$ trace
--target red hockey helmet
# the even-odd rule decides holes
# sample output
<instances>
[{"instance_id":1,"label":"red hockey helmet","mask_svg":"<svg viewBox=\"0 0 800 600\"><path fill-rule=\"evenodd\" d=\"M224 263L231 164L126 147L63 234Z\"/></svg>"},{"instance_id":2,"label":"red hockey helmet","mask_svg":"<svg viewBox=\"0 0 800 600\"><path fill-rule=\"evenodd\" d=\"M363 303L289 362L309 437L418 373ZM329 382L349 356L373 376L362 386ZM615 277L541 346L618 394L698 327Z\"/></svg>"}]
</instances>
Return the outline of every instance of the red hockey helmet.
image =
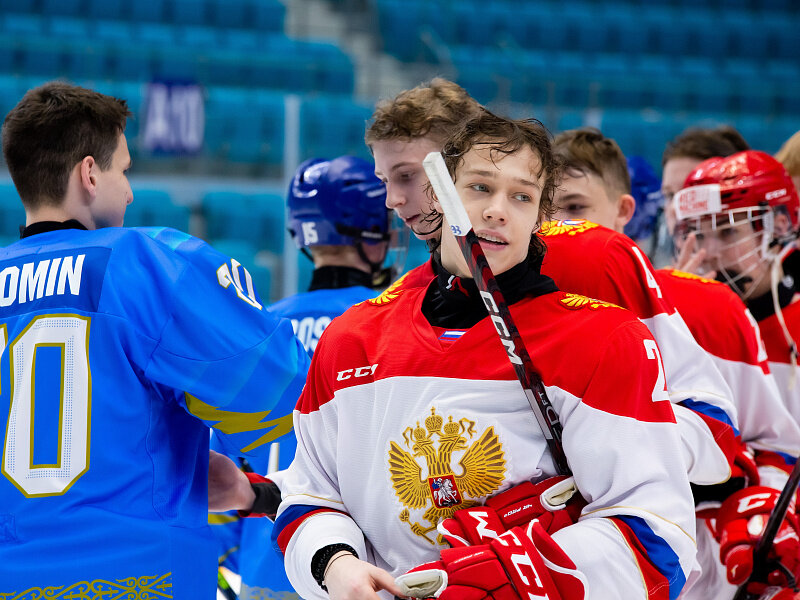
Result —
<instances>
[{"instance_id":1,"label":"red hockey helmet","mask_svg":"<svg viewBox=\"0 0 800 600\"><path fill-rule=\"evenodd\" d=\"M682 248L689 235L694 235L694 248L704 252L700 271L716 273L717 278L727 283L743 298L754 297L767 291L770 285L769 266L774 260L792 249L797 235L800 199L792 181L782 164L764 152L748 150L723 158L711 158L701 163L688 175L683 188L673 198L677 222L675 233L675 248Z\"/></svg>"},{"instance_id":2,"label":"red hockey helmet","mask_svg":"<svg viewBox=\"0 0 800 600\"><path fill-rule=\"evenodd\" d=\"M678 221L685 218L750 208L771 208L787 215L790 220L792 230L797 228L800 209L800 199L791 178L781 163L768 154L760 151L749 150L723 158L711 158L698 165L687 177L683 188L674 198ZM700 189L692 190L698 186L705 186Z\"/></svg>"}]
</instances>

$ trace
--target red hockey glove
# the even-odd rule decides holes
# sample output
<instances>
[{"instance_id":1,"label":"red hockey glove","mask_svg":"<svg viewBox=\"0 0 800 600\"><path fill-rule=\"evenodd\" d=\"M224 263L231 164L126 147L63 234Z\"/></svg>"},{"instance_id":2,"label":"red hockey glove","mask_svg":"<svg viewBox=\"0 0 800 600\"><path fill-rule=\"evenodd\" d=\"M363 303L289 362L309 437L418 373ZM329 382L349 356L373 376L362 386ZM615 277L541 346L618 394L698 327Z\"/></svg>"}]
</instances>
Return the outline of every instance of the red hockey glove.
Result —
<instances>
[{"instance_id":1,"label":"red hockey glove","mask_svg":"<svg viewBox=\"0 0 800 600\"><path fill-rule=\"evenodd\" d=\"M709 524L714 531L715 525L713 520L717 517L720 506L725 499L735 492L747 487L760 485L760 477L757 462L753 451L744 443L740 443L733 460L730 477L725 483L705 486L692 486L695 499L698 517L709 520Z\"/></svg>"},{"instance_id":2,"label":"red hockey glove","mask_svg":"<svg viewBox=\"0 0 800 600\"><path fill-rule=\"evenodd\" d=\"M520 527L513 528L487 544L441 550L441 560L418 566L395 580L405 596L419 598L436 598L443 600L525 600L531 598L547 598L551 600L583 600L587 582L581 572L538 522L532 521L526 530Z\"/></svg>"},{"instance_id":3,"label":"red hockey glove","mask_svg":"<svg viewBox=\"0 0 800 600\"><path fill-rule=\"evenodd\" d=\"M720 558L726 567L728 581L735 585L740 585L749 577L753 569L753 551L763 532L770 514L781 492L768 487L754 486L736 492L724 501L719 510L717 521L717 529L720 546ZM767 560L779 562L797 578L800 573L800 538L798 534L798 519L793 501L776 535ZM789 581L781 569L776 568L767 575L767 581L758 583L776 586L786 586Z\"/></svg>"},{"instance_id":4,"label":"red hockey glove","mask_svg":"<svg viewBox=\"0 0 800 600\"><path fill-rule=\"evenodd\" d=\"M515 526L525 526L534 519L538 519L546 532L552 533L576 521L585 503L576 488L572 477L559 476L546 479L536 484L525 482L511 488L488 499L485 505L459 510L439 524L438 530L453 548L489 542Z\"/></svg>"}]
</instances>

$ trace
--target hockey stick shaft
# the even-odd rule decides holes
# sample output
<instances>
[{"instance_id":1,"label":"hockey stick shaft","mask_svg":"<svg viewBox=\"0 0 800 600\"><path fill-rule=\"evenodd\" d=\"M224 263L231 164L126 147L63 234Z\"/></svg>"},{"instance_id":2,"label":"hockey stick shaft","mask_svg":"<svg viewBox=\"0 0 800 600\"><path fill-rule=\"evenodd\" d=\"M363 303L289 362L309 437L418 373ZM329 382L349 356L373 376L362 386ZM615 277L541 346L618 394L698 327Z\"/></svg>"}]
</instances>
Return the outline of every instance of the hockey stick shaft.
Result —
<instances>
[{"instance_id":1,"label":"hockey stick shaft","mask_svg":"<svg viewBox=\"0 0 800 600\"><path fill-rule=\"evenodd\" d=\"M752 595L747 592L748 585L754 581L764 581L766 577L768 555L775 537L777 533L800 483L800 459L795 464L768 520L763 533L754 550L753 559L753 568L750 577L738 588L733 600L745 600L758 595Z\"/></svg>"},{"instance_id":2,"label":"hockey stick shaft","mask_svg":"<svg viewBox=\"0 0 800 600\"><path fill-rule=\"evenodd\" d=\"M567 475L571 474L562 443L562 427L557 413L547 397L545 388L540 376L536 371L483 251L442 157L439 152L430 152L424 160L423 166L477 286L492 321L529 403L544 435L555 464L560 474Z\"/></svg>"},{"instance_id":3,"label":"hockey stick shaft","mask_svg":"<svg viewBox=\"0 0 800 600\"><path fill-rule=\"evenodd\" d=\"M218 575L217 588L223 597L227 600L238 600L238 596L229 583L223 573L221 567L218 570Z\"/></svg>"}]
</instances>

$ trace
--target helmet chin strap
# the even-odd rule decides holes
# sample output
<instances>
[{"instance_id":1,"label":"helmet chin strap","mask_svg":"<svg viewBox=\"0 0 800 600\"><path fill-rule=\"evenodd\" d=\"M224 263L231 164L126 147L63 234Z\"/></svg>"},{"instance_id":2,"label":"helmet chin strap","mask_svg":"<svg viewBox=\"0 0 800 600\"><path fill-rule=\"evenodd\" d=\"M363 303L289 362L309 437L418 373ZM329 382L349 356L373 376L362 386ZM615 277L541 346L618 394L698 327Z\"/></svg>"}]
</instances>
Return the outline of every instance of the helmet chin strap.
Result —
<instances>
[{"instance_id":1,"label":"helmet chin strap","mask_svg":"<svg viewBox=\"0 0 800 600\"><path fill-rule=\"evenodd\" d=\"M770 268L771 280L771 288L774 310L790 352L790 362L792 367L789 382L789 390L793 390L796 383L796 371L798 354L796 345L789 332L783 316L779 301L778 292L778 284L783 274L782 263L786 256L796 249L795 243L787 244L777 255L772 258L772 263Z\"/></svg>"},{"instance_id":2,"label":"helmet chin strap","mask_svg":"<svg viewBox=\"0 0 800 600\"><path fill-rule=\"evenodd\" d=\"M383 254L380 260L373 262L369 260L363 248L364 242L359 242L355 247L359 256L365 263L369 265L372 276L372 287L376 289L388 286L391 281L393 275L390 267L381 268L388 254L389 249L387 244Z\"/></svg>"}]
</instances>

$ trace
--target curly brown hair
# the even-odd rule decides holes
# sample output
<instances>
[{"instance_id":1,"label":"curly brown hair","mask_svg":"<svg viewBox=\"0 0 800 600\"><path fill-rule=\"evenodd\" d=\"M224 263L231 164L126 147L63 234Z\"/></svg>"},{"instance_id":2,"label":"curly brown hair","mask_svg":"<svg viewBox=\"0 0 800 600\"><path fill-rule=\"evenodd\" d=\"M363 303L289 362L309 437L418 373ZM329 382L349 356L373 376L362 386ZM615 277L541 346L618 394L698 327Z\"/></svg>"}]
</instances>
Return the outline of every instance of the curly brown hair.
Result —
<instances>
[{"instance_id":1,"label":"curly brown hair","mask_svg":"<svg viewBox=\"0 0 800 600\"><path fill-rule=\"evenodd\" d=\"M525 147L529 148L538 156L540 163L535 176L545 178L539 208L539 223L551 219L554 209L554 193L561 180L562 168L560 160L553 151L551 135L541 122L535 119L514 120L498 116L483 108L478 114L463 122L445 142L442 153L450 175L456 182L458 168L463 164L465 155L476 146L489 149L489 154L493 162L516 152ZM543 257L547 248L539 235L531 235L529 260L537 261ZM433 230L440 229L442 222L442 215L435 211L426 220L434 224ZM427 241L432 250L438 248L440 241L436 238ZM433 193L429 185L429 194Z\"/></svg>"},{"instance_id":2,"label":"curly brown hair","mask_svg":"<svg viewBox=\"0 0 800 600\"><path fill-rule=\"evenodd\" d=\"M430 136L443 143L454 129L458 127L463 120L481 111L481 105L475 100L459 85L443 78L435 78L431 81L402 92L395 97L378 103L365 133L365 142L370 147L374 141L397 139L411 139Z\"/></svg>"},{"instance_id":3,"label":"curly brown hair","mask_svg":"<svg viewBox=\"0 0 800 600\"><path fill-rule=\"evenodd\" d=\"M2 128L2 142L3 152L10 174L25 207L31 209L46 205L59 205L66 194L70 172L85 156L92 156L102 171L108 169L130 112L125 101L64 82L50 82L28 91L20 101L6 116Z\"/></svg>"}]
</instances>

